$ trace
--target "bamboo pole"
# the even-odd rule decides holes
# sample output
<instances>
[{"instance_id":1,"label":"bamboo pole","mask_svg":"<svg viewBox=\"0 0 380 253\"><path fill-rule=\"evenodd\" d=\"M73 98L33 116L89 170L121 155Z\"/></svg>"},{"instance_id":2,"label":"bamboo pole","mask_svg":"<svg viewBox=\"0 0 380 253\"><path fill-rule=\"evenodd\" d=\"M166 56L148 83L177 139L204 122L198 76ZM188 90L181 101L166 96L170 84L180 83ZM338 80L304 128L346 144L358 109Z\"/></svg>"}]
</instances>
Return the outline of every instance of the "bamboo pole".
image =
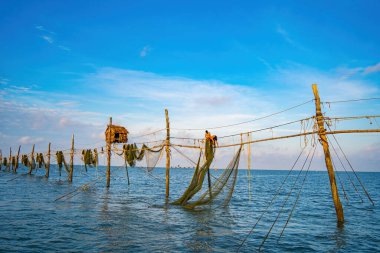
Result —
<instances>
[{"instance_id":1,"label":"bamboo pole","mask_svg":"<svg viewBox=\"0 0 380 253\"><path fill-rule=\"evenodd\" d=\"M46 162L45 166L46 171L45 176L47 178L49 178L50 170L50 165L51 149L51 143L49 143L48 146L47 160L47 164Z\"/></svg>"},{"instance_id":2,"label":"bamboo pole","mask_svg":"<svg viewBox=\"0 0 380 253\"><path fill-rule=\"evenodd\" d=\"M19 146L16 158L15 168L13 168L14 172L15 173L16 173L19 163L19 158L21 146L20 144Z\"/></svg>"},{"instance_id":3,"label":"bamboo pole","mask_svg":"<svg viewBox=\"0 0 380 253\"><path fill-rule=\"evenodd\" d=\"M12 151L10 146L10 148L9 159L7 169L9 172L11 170L12 162Z\"/></svg>"},{"instance_id":4,"label":"bamboo pole","mask_svg":"<svg viewBox=\"0 0 380 253\"><path fill-rule=\"evenodd\" d=\"M166 134L167 132L166 141L166 148L165 146L166 152L166 200L168 200L169 194L170 176L170 147L169 149L170 143L170 127L168 111L169 110L165 109L166 125Z\"/></svg>"},{"instance_id":5,"label":"bamboo pole","mask_svg":"<svg viewBox=\"0 0 380 253\"><path fill-rule=\"evenodd\" d=\"M70 168L68 177L68 181L71 182L72 182L73 178L74 160L74 133L72 136L71 150L70 153Z\"/></svg>"},{"instance_id":6,"label":"bamboo pole","mask_svg":"<svg viewBox=\"0 0 380 253\"><path fill-rule=\"evenodd\" d=\"M34 154L35 144L33 144L32 150L30 158L30 162L28 174L31 175L32 171L33 170L35 166L35 162L33 162L34 160Z\"/></svg>"},{"instance_id":7,"label":"bamboo pole","mask_svg":"<svg viewBox=\"0 0 380 253\"><path fill-rule=\"evenodd\" d=\"M111 116L109 120L108 131L108 140L106 140L107 144L107 162L106 179L106 187L109 188L110 186L110 176L111 158L111 132L112 122L112 118Z\"/></svg>"},{"instance_id":8,"label":"bamboo pole","mask_svg":"<svg viewBox=\"0 0 380 253\"><path fill-rule=\"evenodd\" d=\"M326 135L326 130L324 126L324 122L320 104L320 99L317 86L316 84L313 84L312 87L315 98L316 112L316 116L317 122L319 129L319 139L321 144L322 144L325 156L325 161L328 172L329 177L332 196L336 212L338 224L342 224L344 221L344 214L342 205L340 201L338 189L337 188L335 176L330 154L328 141Z\"/></svg>"},{"instance_id":9,"label":"bamboo pole","mask_svg":"<svg viewBox=\"0 0 380 253\"><path fill-rule=\"evenodd\" d=\"M312 131L303 133L296 134L283 136L268 138L254 140L248 141L241 143L230 144L224 145L220 145L215 148L224 148L243 145L262 142L291 138L302 136L310 135L320 133L317 131ZM326 135L335 134L359 133L380 133L380 129L367 129L363 130L338 130L325 132ZM177 144L173 144L173 143L170 145L174 146L186 148L190 148L199 149L199 146L183 145Z\"/></svg>"}]
</instances>

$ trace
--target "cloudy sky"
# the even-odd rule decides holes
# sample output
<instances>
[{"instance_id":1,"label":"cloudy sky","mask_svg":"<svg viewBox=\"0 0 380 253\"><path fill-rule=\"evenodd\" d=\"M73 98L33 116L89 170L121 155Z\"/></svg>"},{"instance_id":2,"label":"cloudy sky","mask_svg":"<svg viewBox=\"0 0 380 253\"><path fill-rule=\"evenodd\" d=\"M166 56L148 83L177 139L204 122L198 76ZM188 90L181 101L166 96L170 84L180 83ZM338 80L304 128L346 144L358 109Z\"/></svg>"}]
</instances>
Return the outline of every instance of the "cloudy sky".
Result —
<instances>
[{"instance_id":1,"label":"cloudy sky","mask_svg":"<svg viewBox=\"0 0 380 253\"><path fill-rule=\"evenodd\" d=\"M172 136L202 138L204 130L183 130L209 128L215 135L222 136L264 128L312 116L316 112L312 102L267 119L224 128L211 128L247 121L286 109L313 99L311 85L317 82L322 101L371 98L380 97L380 62L379 1L265 1L185 1L91 1L25 1L8 1L0 0L0 147L4 154L22 144L22 152L28 152L34 143L39 151L45 151L49 141L54 150L69 148L71 135L75 134L76 148L100 146L104 144L104 130L111 115L115 124L125 125L131 133L130 141L138 143L163 139L163 132L144 137L138 136L165 128L165 107L169 110ZM287 169L306 141L297 137L293 140L277 141L253 145L254 167L268 169ZM358 170L379 171L380 134L376 134L336 136ZM380 99L348 103L324 104L323 111L329 116L379 115ZM298 123L254 134L252 139L298 133L304 129ZM364 120L334 123L336 129L368 129L379 128L380 120ZM225 165L234 149L218 150L216 167ZM189 166L186 161L173 151L173 165ZM219 144L235 143L241 141L239 136L221 139ZM172 142L190 144L195 142L172 139ZM189 156L195 159L196 153L189 150ZM314 169L324 169L319 161ZM323 156L319 149L317 156L320 161ZM245 157L241 164L246 167Z\"/></svg>"}]
</instances>

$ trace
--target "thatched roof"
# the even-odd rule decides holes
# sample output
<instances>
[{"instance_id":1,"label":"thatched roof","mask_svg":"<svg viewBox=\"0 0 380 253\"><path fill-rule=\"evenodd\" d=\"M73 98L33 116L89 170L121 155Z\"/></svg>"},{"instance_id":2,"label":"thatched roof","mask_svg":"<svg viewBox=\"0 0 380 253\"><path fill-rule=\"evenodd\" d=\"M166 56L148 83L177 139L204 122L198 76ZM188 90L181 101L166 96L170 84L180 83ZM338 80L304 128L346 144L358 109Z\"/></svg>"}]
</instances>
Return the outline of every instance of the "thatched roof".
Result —
<instances>
[{"instance_id":1,"label":"thatched roof","mask_svg":"<svg viewBox=\"0 0 380 253\"><path fill-rule=\"evenodd\" d=\"M106 131L105 132L106 142L115 143L126 143L128 140L128 136L127 138L128 133L129 133L125 127L115 125L111 125L111 128L108 124Z\"/></svg>"}]
</instances>

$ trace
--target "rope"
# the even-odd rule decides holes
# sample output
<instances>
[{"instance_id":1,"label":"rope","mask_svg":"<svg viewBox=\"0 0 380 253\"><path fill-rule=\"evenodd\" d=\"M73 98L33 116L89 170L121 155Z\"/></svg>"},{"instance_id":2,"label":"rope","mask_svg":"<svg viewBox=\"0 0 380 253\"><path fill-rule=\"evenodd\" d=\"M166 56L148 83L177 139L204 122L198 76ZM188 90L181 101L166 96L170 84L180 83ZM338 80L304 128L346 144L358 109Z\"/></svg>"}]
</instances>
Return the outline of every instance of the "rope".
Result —
<instances>
[{"instance_id":1,"label":"rope","mask_svg":"<svg viewBox=\"0 0 380 253\"><path fill-rule=\"evenodd\" d=\"M332 160L333 167L335 171L336 176L337 174L338 179L343 191L344 195L345 198L348 204L349 204L349 200L345 190L343 184L341 180L338 172L336 168L338 168L335 165L333 158L331 156L331 162Z\"/></svg>"},{"instance_id":2,"label":"rope","mask_svg":"<svg viewBox=\"0 0 380 253\"><path fill-rule=\"evenodd\" d=\"M300 195L300 194L302 190L308 174L311 164L312 161L314 156L314 152L313 154L313 157L311 159L307 170L305 175L304 179L300 188L294 204L289 215L287 220L285 224L277 241L278 242L281 238L292 216L299 199ZM315 153L315 148L314 151Z\"/></svg>"},{"instance_id":3,"label":"rope","mask_svg":"<svg viewBox=\"0 0 380 253\"><path fill-rule=\"evenodd\" d=\"M273 126L259 129L246 132L239 133L223 136L218 136L218 139L220 139L237 136L244 134L249 134L267 130L272 130L273 128L277 128L283 126L292 124L308 120L314 117L309 117L307 118L306 118L289 122L288 122ZM200 141L204 140L203 138L199 138L183 137L169 137L172 139L191 140Z\"/></svg>"},{"instance_id":4,"label":"rope","mask_svg":"<svg viewBox=\"0 0 380 253\"><path fill-rule=\"evenodd\" d=\"M237 146L244 145L252 143L264 142L267 141L291 138L302 136L316 134L320 132L318 130L314 130L309 132L290 135L281 136L277 137L267 138L248 141L241 143L236 143L224 145L220 145L214 148L224 148ZM355 133L380 133L380 129L365 129L363 130L339 130L335 131L325 132L326 135L333 134ZM188 148L199 148L199 146L185 145L184 145L172 143L169 145L174 146Z\"/></svg>"},{"instance_id":5,"label":"rope","mask_svg":"<svg viewBox=\"0 0 380 253\"><path fill-rule=\"evenodd\" d=\"M166 128L162 128L164 129L160 129L153 132L137 136L130 135L132 136L129 137L134 138L138 138L145 137L146 136L155 134L162 131L166 130Z\"/></svg>"},{"instance_id":6,"label":"rope","mask_svg":"<svg viewBox=\"0 0 380 253\"><path fill-rule=\"evenodd\" d=\"M307 101L302 103L288 108L271 114L246 121L233 124L212 127L204 128L180 129L182 128L170 128L173 130L177 130L194 131L212 129L217 129L229 127L233 126L240 125L256 121L271 117L272 116L280 114L285 112L291 110L309 103L315 100L313 99Z\"/></svg>"},{"instance_id":7,"label":"rope","mask_svg":"<svg viewBox=\"0 0 380 253\"><path fill-rule=\"evenodd\" d=\"M295 181L294 182L292 187L285 201L284 201L282 206L276 218L272 224L270 228L259 247L259 251L260 251L265 242L268 238L274 226L281 214L294 189L300 175L304 168L305 164L306 163L304 163ZM314 150L312 156L309 163L308 168L304 177L301 188L302 189L304 183L310 168L311 164L313 160L317 145L316 147L315 145Z\"/></svg>"},{"instance_id":8,"label":"rope","mask_svg":"<svg viewBox=\"0 0 380 253\"><path fill-rule=\"evenodd\" d=\"M330 105L328 104L339 103L354 102L362 101L375 100L380 100L380 97L373 97L375 98L370 98L358 99L342 100L335 101L331 101L321 102L323 105L324 103Z\"/></svg>"},{"instance_id":9,"label":"rope","mask_svg":"<svg viewBox=\"0 0 380 253\"><path fill-rule=\"evenodd\" d=\"M182 152L179 150L177 148L173 147L177 152L183 156L189 161L196 166L198 164L192 160ZM212 178L216 180L220 183L225 183L223 182L218 178L210 173L209 174ZM225 185L227 188L231 190L231 187L227 185Z\"/></svg>"},{"instance_id":10,"label":"rope","mask_svg":"<svg viewBox=\"0 0 380 253\"><path fill-rule=\"evenodd\" d=\"M346 160L354 174L361 186L366 195L374 207L374 203L372 199L367 191L364 186L357 174L353 168L352 164L351 164L342 148L334 135L334 134L332 135L338 146L340 150L344 156Z\"/></svg>"},{"instance_id":11,"label":"rope","mask_svg":"<svg viewBox=\"0 0 380 253\"><path fill-rule=\"evenodd\" d=\"M362 203L363 203L363 200L361 196L354 183L345 167L333 144L328 137L327 138L331 144L331 146L333 149L333 150L337 157L340 162L340 163L345 171L351 183L359 197Z\"/></svg>"},{"instance_id":12,"label":"rope","mask_svg":"<svg viewBox=\"0 0 380 253\"><path fill-rule=\"evenodd\" d=\"M54 201L57 201L63 198L69 196L68 198L68 199L73 197L80 193L81 192L79 192L75 194L72 193L74 193L78 191L84 187L84 186L88 186L96 182L101 179L103 178L97 178L93 180L78 187L74 190L67 193L55 199ZM72 195L70 194L74 194L71 196L68 195Z\"/></svg>"},{"instance_id":13,"label":"rope","mask_svg":"<svg viewBox=\"0 0 380 253\"><path fill-rule=\"evenodd\" d=\"M252 228L247 235L240 244L237 250L237 252L239 251L249 237L252 233L255 228L262 218L272 204L279 194L281 190L287 179L297 163L302 154L305 149L306 148L302 149L295 162L278 189L277 190L273 196L269 204L268 205L261 214ZM307 157L309 157L310 153L310 151L308 155Z\"/></svg>"},{"instance_id":14,"label":"rope","mask_svg":"<svg viewBox=\"0 0 380 253\"><path fill-rule=\"evenodd\" d=\"M354 116L338 117L323 117L323 119L328 120L333 120L337 121L346 120L365 119L369 119L374 118L372 119L380 118L380 115L369 115L367 116Z\"/></svg>"}]
</instances>

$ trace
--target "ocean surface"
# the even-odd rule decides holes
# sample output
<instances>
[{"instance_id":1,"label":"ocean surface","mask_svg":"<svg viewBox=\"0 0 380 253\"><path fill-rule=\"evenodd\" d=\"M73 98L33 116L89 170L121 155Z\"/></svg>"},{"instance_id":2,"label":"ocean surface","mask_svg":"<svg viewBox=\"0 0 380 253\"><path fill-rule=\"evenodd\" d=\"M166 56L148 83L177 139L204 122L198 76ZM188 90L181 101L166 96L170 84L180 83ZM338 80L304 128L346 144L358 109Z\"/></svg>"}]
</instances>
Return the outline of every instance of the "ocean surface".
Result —
<instances>
[{"instance_id":1,"label":"ocean surface","mask_svg":"<svg viewBox=\"0 0 380 253\"><path fill-rule=\"evenodd\" d=\"M334 205L332 201L327 171L309 172L290 219L279 241L279 237L297 198L303 179L303 172L290 195L290 191L299 171L293 171L272 205L268 206L289 171L252 170L250 180L251 191L249 190L247 170L239 170L235 191L229 206L225 208L211 205L198 210L188 210L178 206L165 204L165 170L157 167L151 175L141 168L129 168L130 185L128 186L125 169L121 167L112 167L110 189L105 188L105 168L89 168L87 173L82 166L75 166L73 184L68 183L65 171L60 178L57 169L53 164L49 180L44 178L44 169L39 169L31 175L26 175L27 168L19 168L17 175L10 172L0 171L0 252L7 252L148 252L252 252L259 251L260 245L263 252L380 252L380 173L357 173L375 203L374 207L362 190L353 173L338 172L339 177L345 189L347 200L337 180L346 220L343 227L337 227ZM170 202L181 195L190 181L193 169L171 169ZM248 238L248 234L260 216L263 216ZM212 176L218 176L222 171L211 170ZM56 201L56 199L72 191L73 193ZM263 240L272 226L271 232L263 244ZM355 185L359 193L357 193L349 178ZM80 187L88 182L92 184ZM243 246L242 241L247 238Z\"/></svg>"}]
</instances>

